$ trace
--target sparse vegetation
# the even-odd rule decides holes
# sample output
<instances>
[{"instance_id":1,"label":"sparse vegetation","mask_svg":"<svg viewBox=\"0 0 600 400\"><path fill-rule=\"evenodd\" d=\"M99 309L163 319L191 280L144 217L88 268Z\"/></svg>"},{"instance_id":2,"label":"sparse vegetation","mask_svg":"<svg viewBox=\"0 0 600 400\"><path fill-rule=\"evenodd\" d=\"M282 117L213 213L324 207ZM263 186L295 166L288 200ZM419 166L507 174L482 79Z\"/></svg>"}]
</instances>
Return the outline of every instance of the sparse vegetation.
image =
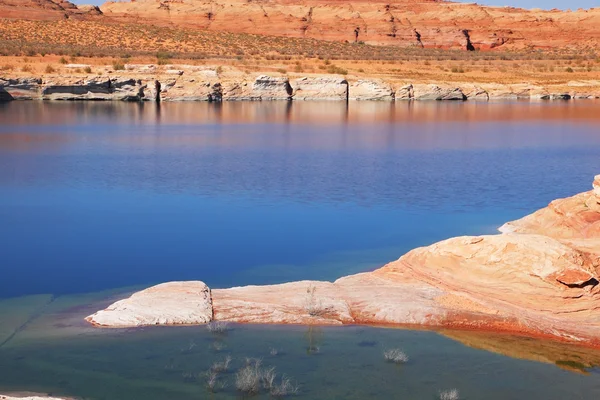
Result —
<instances>
[{"instance_id":1,"label":"sparse vegetation","mask_svg":"<svg viewBox=\"0 0 600 400\"><path fill-rule=\"evenodd\" d=\"M276 348L270 348L269 353L272 356L276 356L280 354L280 350Z\"/></svg>"},{"instance_id":2,"label":"sparse vegetation","mask_svg":"<svg viewBox=\"0 0 600 400\"><path fill-rule=\"evenodd\" d=\"M307 289L303 307L308 314L313 317L321 316L325 313L326 309L323 305L322 300L316 296L316 290L317 290L316 286L310 285Z\"/></svg>"},{"instance_id":3,"label":"sparse vegetation","mask_svg":"<svg viewBox=\"0 0 600 400\"><path fill-rule=\"evenodd\" d=\"M241 369L236 373L236 377L235 384L238 391L248 394L258 394L261 388L261 383L263 372L261 368L261 363L258 359L254 362L248 364Z\"/></svg>"},{"instance_id":4,"label":"sparse vegetation","mask_svg":"<svg viewBox=\"0 0 600 400\"><path fill-rule=\"evenodd\" d=\"M219 375L219 373L211 369L211 370L207 371L205 375L206 375L206 386L207 390L213 393L214 393L225 388L226 387L226 383L220 380Z\"/></svg>"},{"instance_id":5,"label":"sparse vegetation","mask_svg":"<svg viewBox=\"0 0 600 400\"><path fill-rule=\"evenodd\" d=\"M389 349L384 352L384 357L386 361L395 363L399 364L400 363L404 363L408 362L409 358L408 357L401 349L396 348L394 349Z\"/></svg>"},{"instance_id":6,"label":"sparse vegetation","mask_svg":"<svg viewBox=\"0 0 600 400\"><path fill-rule=\"evenodd\" d=\"M125 66L123 62L119 60L114 60L112 64L113 68L115 71L124 70L125 68Z\"/></svg>"},{"instance_id":7,"label":"sparse vegetation","mask_svg":"<svg viewBox=\"0 0 600 400\"><path fill-rule=\"evenodd\" d=\"M451 390L440 391L439 395L439 399L442 400L457 400L460 398L458 389L449 389Z\"/></svg>"},{"instance_id":8,"label":"sparse vegetation","mask_svg":"<svg viewBox=\"0 0 600 400\"><path fill-rule=\"evenodd\" d=\"M293 395L299 393L299 386L292 384L290 379L285 376L281 376L279 383L277 383L277 374L274 367L266 368L262 368L262 361L258 359L246 359L246 365L237 372L236 377L236 389L241 392L248 395L258 394L263 389L273 397L281 398L289 395Z\"/></svg>"},{"instance_id":9,"label":"sparse vegetation","mask_svg":"<svg viewBox=\"0 0 600 400\"><path fill-rule=\"evenodd\" d=\"M229 327L227 322L219 321L210 321L206 326L209 332L216 334L225 334L229 331Z\"/></svg>"},{"instance_id":10,"label":"sparse vegetation","mask_svg":"<svg viewBox=\"0 0 600 400\"><path fill-rule=\"evenodd\" d=\"M88 66L84 68L83 71L88 74L92 73L92 70L90 66Z\"/></svg>"},{"instance_id":11,"label":"sparse vegetation","mask_svg":"<svg viewBox=\"0 0 600 400\"><path fill-rule=\"evenodd\" d=\"M224 359L223 361L213 363L211 367L211 370L218 373L227 372L229 368L230 364L232 360L231 356L227 355Z\"/></svg>"},{"instance_id":12,"label":"sparse vegetation","mask_svg":"<svg viewBox=\"0 0 600 400\"><path fill-rule=\"evenodd\" d=\"M66 58L62 57L59 59L59 63L64 64L68 64L68 62Z\"/></svg>"}]
</instances>

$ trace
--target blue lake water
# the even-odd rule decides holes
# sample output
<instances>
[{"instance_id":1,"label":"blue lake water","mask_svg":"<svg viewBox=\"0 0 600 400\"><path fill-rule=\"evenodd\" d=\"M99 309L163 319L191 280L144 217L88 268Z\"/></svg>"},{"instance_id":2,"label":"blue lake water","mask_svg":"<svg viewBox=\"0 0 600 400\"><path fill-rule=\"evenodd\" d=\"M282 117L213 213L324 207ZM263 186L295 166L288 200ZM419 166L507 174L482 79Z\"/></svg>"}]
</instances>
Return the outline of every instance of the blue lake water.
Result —
<instances>
[{"instance_id":1,"label":"blue lake water","mask_svg":"<svg viewBox=\"0 0 600 400\"><path fill-rule=\"evenodd\" d=\"M146 392L153 373L142 365L150 347L171 349L156 355L162 364L168 361L167 353L196 337L205 342L207 334L182 329L100 335L77 323L87 310L74 307L88 302L84 294L174 280L202 280L212 287L281 282L299 279L335 279L344 275L376 268L414 248L456 235L494 233L497 227L546 205L550 200L590 189L592 177L600 172L600 102L434 104L420 103L266 103L192 104L18 103L0 104L0 298L0 315L19 330L7 345L0 345L0 388L48 391L94 398L178 398L203 397L180 381L183 371L156 379L170 395ZM429 333L366 328L325 331L333 350L309 361L290 355L284 366L301 378L305 398L396 398L435 399L437 382L461 384L468 398L598 398L600 382L594 371L596 353L573 364L591 373L591 377L532 361L520 361L467 347ZM381 345L397 340L421 357L412 373L436 370L429 378L404 375L402 389L394 388L393 379L375 360L381 358ZM283 340L288 352L305 334L294 329L235 328L231 345L239 353L245 351L241 337L246 337L252 347L266 353L269 341ZM131 346L139 371L117 396L102 386L102 377L116 382L126 374L119 360L126 342ZM356 342L376 336L376 350L359 350L373 358L366 365L352 363ZM361 368L373 368L371 388L354 383ZM327 391L315 371L327 365L334 370ZM565 385L565 391L555 391L534 382L538 379L553 379ZM579 350L557 350L551 347L550 365ZM70 322L57 326L46 315L59 315ZM491 350L482 338L461 340ZM450 363L452 372L435 369L438 363ZM502 385L492 382L503 374L511 378ZM342 359L352 370L330 366ZM206 345L192 358L206 359ZM51 300L29 296L47 293ZM86 363L85 378L78 362ZM59 309L56 299L64 299L64 307ZM102 352L113 356L100 361ZM15 370L16 360L24 364Z\"/></svg>"}]
</instances>

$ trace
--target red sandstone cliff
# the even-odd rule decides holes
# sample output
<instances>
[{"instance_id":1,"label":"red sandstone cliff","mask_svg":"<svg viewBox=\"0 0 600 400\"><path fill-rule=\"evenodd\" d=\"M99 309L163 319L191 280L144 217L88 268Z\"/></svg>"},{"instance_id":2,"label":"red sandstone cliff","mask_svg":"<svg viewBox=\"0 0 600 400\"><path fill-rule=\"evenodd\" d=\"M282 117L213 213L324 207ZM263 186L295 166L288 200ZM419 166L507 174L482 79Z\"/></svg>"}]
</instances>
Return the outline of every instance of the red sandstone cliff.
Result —
<instances>
[{"instance_id":1,"label":"red sandstone cliff","mask_svg":"<svg viewBox=\"0 0 600 400\"><path fill-rule=\"evenodd\" d=\"M572 12L555 10L550 11L517 9L509 7L493 7L433 0L373 0L355 0L351 2L314 0L297 1L292 0L253 1L241 0L137 0L133 1L108 2L101 7L106 15L123 20L144 19L160 24L174 24L198 27L202 29L281 36L306 37L325 40L406 46L473 49L518 48L596 47L600 41L600 8Z\"/></svg>"}]
</instances>

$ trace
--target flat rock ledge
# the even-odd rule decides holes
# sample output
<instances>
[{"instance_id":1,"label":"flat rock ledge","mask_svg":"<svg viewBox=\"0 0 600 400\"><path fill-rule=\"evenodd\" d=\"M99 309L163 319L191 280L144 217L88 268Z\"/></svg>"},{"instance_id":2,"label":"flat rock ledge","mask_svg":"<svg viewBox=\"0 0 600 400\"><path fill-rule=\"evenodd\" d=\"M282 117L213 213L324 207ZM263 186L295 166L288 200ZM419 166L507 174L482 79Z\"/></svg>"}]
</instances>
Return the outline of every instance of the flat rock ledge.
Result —
<instances>
[{"instance_id":1,"label":"flat rock ledge","mask_svg":"<svg viewBox=\"0 0 600 400\"><path fill-rule=\"evenodd\" d=\"M85 319L96 326L117 328L150 325L202 324L215 320L240 323L337 325L352 324L439 327L519 333L534 336L555 338L596 347L600 346L600 274L600 174L593 181L593 190L567 198L553 201L549 206L519 220L504 224L497 235L455 237L426 247L415 249L377 270L344 277L333 282L303 281L274 285L237 287L211 290L202 282L170 282L141 291L90 316Z\"/></svg>"}]
</instances>

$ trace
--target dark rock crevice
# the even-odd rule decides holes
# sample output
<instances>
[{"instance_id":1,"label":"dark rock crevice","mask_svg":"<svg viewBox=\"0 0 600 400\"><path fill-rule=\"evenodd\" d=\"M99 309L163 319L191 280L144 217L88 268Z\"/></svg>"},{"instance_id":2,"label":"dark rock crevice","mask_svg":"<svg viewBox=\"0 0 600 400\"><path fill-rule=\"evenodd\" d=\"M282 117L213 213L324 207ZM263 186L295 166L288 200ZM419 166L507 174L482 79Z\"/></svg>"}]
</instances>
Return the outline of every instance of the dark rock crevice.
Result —
<instances>
[{"instance_id":1,"label":"dark rock crevice","mask_svg":"<svg viewBox=\"0 0 600 400\"><path fill-rule=\"evenodd\" d=\"M475 48L471 41L471 39L469 31L467 29L463 29L465 30L462 30L462 34L463 34L466 40L466 45L465 47L467 51L475 51Z\"/></svg>"}]
</instances>

